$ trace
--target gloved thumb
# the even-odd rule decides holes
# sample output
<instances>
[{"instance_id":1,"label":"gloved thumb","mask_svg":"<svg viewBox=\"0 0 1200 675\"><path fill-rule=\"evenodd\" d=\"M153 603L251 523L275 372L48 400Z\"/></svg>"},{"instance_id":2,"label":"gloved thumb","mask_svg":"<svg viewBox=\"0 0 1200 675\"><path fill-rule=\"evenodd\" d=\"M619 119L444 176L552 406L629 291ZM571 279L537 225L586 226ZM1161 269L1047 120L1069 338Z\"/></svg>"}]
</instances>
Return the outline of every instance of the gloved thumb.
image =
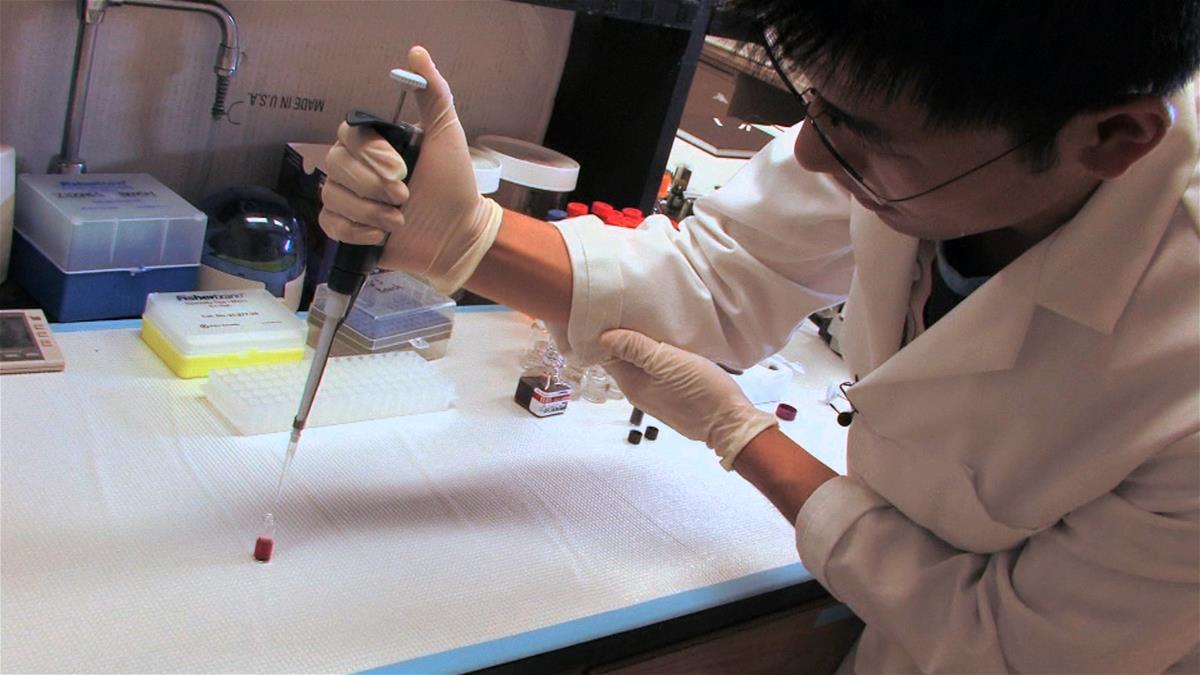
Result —
<instances>
[{"instance_id":1,"label":"gloved thumb","mask_svg":"<svg viewBox=\"0 0 1200 675\"><path fill-rule=\"evenodd\" d=\"M600 336L600 345L611 355L623 361L628 362L641 369L647 370L653 358L662 346L660 342L638 332L625 329L613 329L607 331Z\"/></svg>"},{"instance_id":2,"label":"gloved thumb","mask_svg":"<svg viewBox=\"0 0 1200 675\"><path fill-rule=\"evenodd\" d=\"M426 78L427 82L426 88L415 92L421 114L422 124L426 131L433 132L444 122L442 118L449 113L454 115L453 97L448 84L441 75L427 50L420 46L414 46L409 50L409 70Z\"/></svg>"}]
</instances>

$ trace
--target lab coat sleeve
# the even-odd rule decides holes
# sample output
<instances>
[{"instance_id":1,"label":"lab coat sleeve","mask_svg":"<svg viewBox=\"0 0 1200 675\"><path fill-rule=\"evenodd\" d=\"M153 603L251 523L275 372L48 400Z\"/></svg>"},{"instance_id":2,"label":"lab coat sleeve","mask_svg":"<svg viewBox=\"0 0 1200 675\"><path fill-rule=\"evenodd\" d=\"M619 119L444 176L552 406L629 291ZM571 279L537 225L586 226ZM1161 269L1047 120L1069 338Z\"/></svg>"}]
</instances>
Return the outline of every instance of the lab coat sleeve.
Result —
<instances>
[{"instance_id":1,"label":"lab coat sleeve","mask_svg":"<svg viewBox=\"0 0 1200 675\"><path fill-rule=\"evenodd\" d=\"M747 367L780 349L808 314L844 300L854 268L849 235L849 196L832 179L802 169L793 154L797 128L764 147L725 187L696 202L695 211L676 232L664 216L653 216L637 231L603 225L595 216L589 216L557 222L571 258L574 285L571 310L566 330L556 326L556 336L580 361L589 362L603 357L597 341L603 331L616 326L633 329L732 366Z\"/></svg>"},{"instance_id":2,"label":"lab coat sleeve","mask_svg":"<svg viewBox=\"0 0 1200 675\"><path fill-rule=\"evenodd\" d=\"M1178 441L1134 472L1115 490L1066 514L1058 523L1035 534L1010 551L987 555L959 551L908 519L855 477L839 477L821 486L804 506L797 519L798 547L804 564L834 596L846 603L869 625L901 645L922 672L1014 671L1031 672L1160 672L1184 658L1194 658L1200 607L1200 435ZM859 644L859 659L873 645Z\"/></svg>"}]
</instances>

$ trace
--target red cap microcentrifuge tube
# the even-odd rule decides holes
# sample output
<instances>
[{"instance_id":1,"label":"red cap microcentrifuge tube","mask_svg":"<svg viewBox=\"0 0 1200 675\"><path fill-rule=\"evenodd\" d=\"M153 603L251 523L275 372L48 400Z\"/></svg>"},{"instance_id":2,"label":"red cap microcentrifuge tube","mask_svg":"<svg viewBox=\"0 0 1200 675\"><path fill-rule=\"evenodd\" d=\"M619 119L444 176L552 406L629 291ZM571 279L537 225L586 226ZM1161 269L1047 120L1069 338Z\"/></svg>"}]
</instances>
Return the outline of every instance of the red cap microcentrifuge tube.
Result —
<instances>
[{"instance_id":1,"label":"red cap microcentrifuge tube","mask_svg":"<svg viewBox=\"0 0 1200 675\"><path fill-rule=\"evenodd\" d=\"M265 513L263 520L263 534L258 537L255 544L253 555L255 560L261 563L266 563L270 561L273 551L274 544L273 539L275 528L275 521L272 513Z\"/></svg>"}]
</instances>

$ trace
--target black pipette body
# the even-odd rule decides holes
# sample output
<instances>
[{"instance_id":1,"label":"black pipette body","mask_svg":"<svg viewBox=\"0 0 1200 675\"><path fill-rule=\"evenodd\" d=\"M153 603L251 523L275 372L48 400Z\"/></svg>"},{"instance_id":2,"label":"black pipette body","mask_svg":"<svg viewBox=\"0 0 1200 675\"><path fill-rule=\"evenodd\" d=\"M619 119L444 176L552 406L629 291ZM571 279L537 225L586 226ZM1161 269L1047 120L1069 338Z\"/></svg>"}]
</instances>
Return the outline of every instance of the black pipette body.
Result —
<instances>
[{"instance_id":1,"label":"black pipette body","mask_svg":"<svg viewBox=\"0 0 1200 675\"><path fill-rule=\"evenodd\" d=\"M330 291L343 296L326 305L326 323L332 322L335 327L328 335L322 332L299 410L293 422L293 439L298 441L298 434L305 426L328 356L329 347L334 333L344 320L367 277L376 266L384 250L383 246L342 243L338 243L327 283ZM347 114L346 123L353 127L365 126L380 134L403 158L408 169L407 181L411 178L419 157L422 129L403 122L390 122L364 111L356 110Z\"/></svg>"},{"instance_id":2,"label":"black pipette body","mask_svg":"<svg viewBox=\"0 0 1200 675\"><path fill-rule=\"evenodd\" d=\"M375 268L383 250L383 245L366 245L338 243L328 282L329 290L353 297L361 287L367 275ZM366 112L355 110L347 115L346 122L353 127L365 126L380 134L403 158L408 169L408 181L411 177L417 162L422 131L419 127L401 122L392 123Z\"/></svg>"}]
</instances>

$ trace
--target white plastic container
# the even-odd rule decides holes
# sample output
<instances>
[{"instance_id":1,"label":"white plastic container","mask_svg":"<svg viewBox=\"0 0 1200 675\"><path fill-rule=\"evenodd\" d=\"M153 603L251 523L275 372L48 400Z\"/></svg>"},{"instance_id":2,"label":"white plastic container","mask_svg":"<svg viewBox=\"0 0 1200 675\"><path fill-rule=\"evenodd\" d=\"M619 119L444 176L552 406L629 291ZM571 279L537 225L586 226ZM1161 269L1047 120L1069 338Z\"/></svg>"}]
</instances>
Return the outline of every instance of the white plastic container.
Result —
<instances>
[{"instance_id":1,"label":"white plastic container","mask_svg":"<svg viewBox=\"0 0 1200 675\"><path fill-rule=\"evenodd\" d=\"M179 377L205 377L214 368L284 363L298 361L303 357L306 329L304 323L266 289L149 294L143 316L142 338Z\"/></svg>"},{"instance_id":2,"label":"white plastic container","mask_svg":"<svg viewBox=\"0 0 1200 675\"><path fill-rule=\"evenodd\" d=\"M54 264L66 273L114 269L138 269L199 265L206 224L205 215L148 174L24 175L18 179L15 227Z\"/></svg>"},{"instance_id":3,"label":"white plastic container","mask_svg":"<svg viewBox=\"0 0 1200 675\"><path fill-rule=\"evenodd\" d=\"M502 168L499 160L493 153L472 146L469 150L479 194L487 195L497 191L500 185Z\"/></svg>"},{"instance_id":4,"label":"white plastic container","mask_svg":"<svg viewBox=\"0 0 1200 675\"><path fill-rule=\"evenodd\" d=\"M412 353L401 352L332 358L327 363L319 393L314 402L307 426L320 426L447 410L456 398L455 384L427 362ZM213 372L206 385L206 398L243 436L289 430L297 410L311 363L306 362L292 364L222 369Z\"/></svg>"},{"instance_id":5,"label":"white plastic container","mask_svg":"<svg viewBox=\"0 0 1200 675\"><path fill-rule=\"evenodd\" d=\"M580 166L576 160L550 149L523 140L497 135L483 135L476 138L476 144L480 149L492 153L501 165L500 185L493 198L502 206L538 218L546 218L548 211L555 209L565 209L569 195L576 187Z\"/></svg>"}]
</instances>

